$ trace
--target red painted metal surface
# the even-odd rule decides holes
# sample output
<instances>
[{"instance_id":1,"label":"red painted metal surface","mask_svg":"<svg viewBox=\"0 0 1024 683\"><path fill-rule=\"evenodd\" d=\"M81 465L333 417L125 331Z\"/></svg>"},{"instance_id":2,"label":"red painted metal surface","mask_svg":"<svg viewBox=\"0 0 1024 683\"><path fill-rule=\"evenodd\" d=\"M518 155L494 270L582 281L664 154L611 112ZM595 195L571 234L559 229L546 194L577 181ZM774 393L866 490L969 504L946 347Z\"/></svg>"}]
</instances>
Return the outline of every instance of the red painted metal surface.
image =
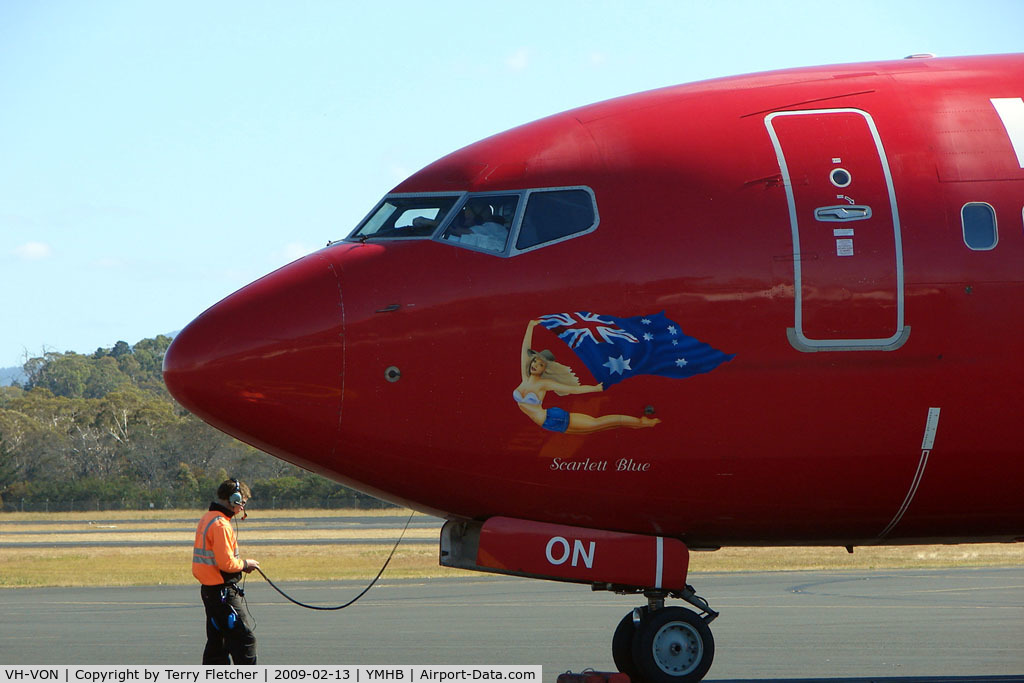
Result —
<instances>
[{"instance_id":1,"label":"red painted metal surface","mask_svg":"<svg viewBox=\"0 0 1024 683\"><path fill-rule=\"evenodd\" d=\"M427 239L339 242L269 275L211 308L180 333L164 360L167 385L182 404L216 426L266 451L382 497L453 518L502 517L680 539L691 547L737 544L860 544L1024 538L1024 462L1019 427L1024 407L1024 172L990 99L1024 97L1024 56L917 60L804 69L702 82L634 95L556 115L476 143L435 162L398 186L395 192L492 191L584 185L594 192L601 222L592 233L507 258ZM623 317L663 312L690 335L736 357L710 372L685 379L641 375L596 393L544 398L543 407L590 415L642 416L649 405L660 422L652 428L561 434L540 429L511 398L522 377L521 347L528 322L543 315L576 310ZM965 246L959 212L965 202L987 202L998 217L998 245L977 252ZM799 317L811 342L886 338L897 334L900 296L905 337L888 349L835 350L793 343ZM550 349L588 385L596 382L561 340L538 326L533 348ZM849 224L816 221L815 208L840 204L872 206L872 219ZM867 118L877 128L898 212L901 262L897 265L892 206ZM787 180L765 118L775 115L792 176ZM836 166L854 178L846 189L827 185ZM796 245L788 190L797 211ZM928 443L929 416L938 422ZM841 109L845 114L797 114Z\"/></svg>"},{"instance_id":2,"label":"red painted metal surface","mask_svg":"<svg viewBox=\"0 0 1024 683\"><path fill-rule=\"evenodd\" d=\"M609 583L630 586L648 586L659 589L682 591L685 587L690 555L686 546L676 539L631 534L498 517L492 517L484 523L480 533L476 564L501 572L588 583Z\"/></svg>"},{"instance_id":3,"label":"red painted metal surface","mask_svg":"<svg viewBox=\"0 0 1024 683\"><path fill-rule=\"evenodd\" d=\"M800 332L809 343L840 344L863 340L895 340L903 330L902 303L902 251L897 208L890 199L891 180L887 160L872 121L863 111L846 109L775 113L769 121L778 141L777 154L785 163L792 194L791 219L794 223L794 260L800 264L799 295Z\"/></svg>"}]
</instances>

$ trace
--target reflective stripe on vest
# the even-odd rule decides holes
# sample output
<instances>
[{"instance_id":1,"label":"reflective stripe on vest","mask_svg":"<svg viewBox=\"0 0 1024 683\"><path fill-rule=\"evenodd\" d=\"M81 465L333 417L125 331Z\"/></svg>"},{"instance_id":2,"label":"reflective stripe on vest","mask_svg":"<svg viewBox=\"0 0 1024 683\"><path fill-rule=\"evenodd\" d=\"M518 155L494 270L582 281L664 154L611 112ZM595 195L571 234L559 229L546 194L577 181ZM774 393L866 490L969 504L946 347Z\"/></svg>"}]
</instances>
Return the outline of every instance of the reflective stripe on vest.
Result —
<instances>
[{"instance_id":1,"label":"reflective stripe on vest","mask_svg":"<svg viewBox=\"0 0 1024 683\"><path fill-rule=\"evenodd\" d=\"M208 511L209 519L201 519L197 528L197 533L193 549L192 568L192 575L204 585L217 585L223 583L224 577L217 563L215 553L208 537L211 527L223 517L224 523L228 524L229 538L229 552L234 556L235 560L239 560L239 553L236 539L227 517L218 511Z\"/></svg>"},{"instance_id":2,"label":"reflective stripe on vest","mask_svg":"<svg viewBox=\"0 0 1024 683\"><path fill-rule=\"evenodd\" d=\"M216 561L212 550L207 550L194 548L193 563L216 566Z\"/></svg>"}]
</instances>

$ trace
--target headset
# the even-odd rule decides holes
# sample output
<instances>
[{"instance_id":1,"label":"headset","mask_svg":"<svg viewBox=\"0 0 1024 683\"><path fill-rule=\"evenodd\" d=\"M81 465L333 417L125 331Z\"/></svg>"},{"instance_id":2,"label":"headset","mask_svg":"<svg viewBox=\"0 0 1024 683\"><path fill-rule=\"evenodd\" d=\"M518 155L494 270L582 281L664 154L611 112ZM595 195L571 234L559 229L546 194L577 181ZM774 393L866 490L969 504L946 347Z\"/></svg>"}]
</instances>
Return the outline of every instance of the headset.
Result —
<instances>
[{"instance_id":1,"label":"headset","mask_svg":"<svg viewBox=\"0 0 1024 683\"><path fill-rule=\"evenodd\" d=\"M235 489L228 499L229 504L233 506L241 506L241 519L247 519L247 513L245 510L245 505L241 491L240 483L237 479L232 477L230 480L234 485Z\"/></svg>"},{"instance_id":2,"label":"headset","mask_svg":"<svg viewBox=\"0 0 1024 683\"><path fill-rule=\"evenodd\" d=\"M234 492L230 496L228 502L232 505L242 505L243 499L241 492L240 483L236 478L231 478L230 480L234 485Z\"/></svg>"}]
</instances>

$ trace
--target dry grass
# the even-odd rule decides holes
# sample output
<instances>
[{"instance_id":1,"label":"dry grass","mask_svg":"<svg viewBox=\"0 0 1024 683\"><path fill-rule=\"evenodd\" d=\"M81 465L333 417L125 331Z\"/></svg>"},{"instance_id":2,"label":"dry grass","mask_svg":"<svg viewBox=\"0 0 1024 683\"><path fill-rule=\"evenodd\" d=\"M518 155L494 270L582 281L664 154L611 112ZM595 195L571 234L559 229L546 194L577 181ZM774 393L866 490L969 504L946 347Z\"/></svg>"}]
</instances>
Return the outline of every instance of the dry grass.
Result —
<instances>
[{"instance_id":1,"label":"dry grass","mask_svg":"<svg viewBox=\"0 0 1024 683\"><path fill-rule=\"evenodd\" d=\"M5 549L0 557L0 587L85 586L167 585L190 585L196 583L191 574L191 541L182 548L142 547L52 549ZM306 580L333 581L351 579L368 580L377 574L391 547L357 546L260 546L243 553L243 557L255 557L275 583ZM421 578L462 575L466 573L437 566L437 544L425 545L403 543L386 570L385 576L392 578ZM262 581L255 573L249 580Z\"/></svg>"},{"instance_id":2,"label":"dry grass","mask_svg":"<svg viewBox=\"0 0 1024 683\"><path fill-rule=\"evenodd\" d=\"M937 568L957 566L1021 566L1024 562L1024 544L981 544L898 546L858 546L852 555L843 548L823 547L727 548L711 553L697 552L691 553L690 572L697 572L890 569L901 568Z\"/></svg>"},{"instance_id":3,"label":"dry grass","mask_svg":"<svg viewBox=\"0 0 1024 683\"><path fill-rule=\"evenodd\" d=\"M129 534L113 529L89 529L87 533L60 533L51 529L50 533L26 534L18 534L17 541L28 543L53 543L133 541L138 542L179 542L183 545L190 545L194 539L195 530L191 529L186 532L172 531L133 532ZM357 540L395 539L401 529L361 529L347 530L340 534L337 530L324 529L314 530L263 530L243 527L239 532L239 539L242 544L247 540L271 541L279 540L285 536L290 540L307 540L312 543L318 540L342 538ZM405 534L405 540L436 541L438 534L437 529L408 529ZM4 534L4 529L0 528L0 535Z\"/></svg>"},{"instance_id":4,"label":"dry grass","mask_svg":"<svg viewBox=\"0 0 1024 683\"><path fill-rule=\"evenodd\" d=\"M86 523L97 520L123 520L127 521L148 520L197 520L203 511L177 509L179 510L126 510L63 512L7 512L0 515L0 529L7 522L53 521ZM303 518L387 517L398 517L403 519L409 515L409 509L393 508L373 510L351 509L298 509L272 510L260 509L249 506L248 511L262 519L273 520Z\"/></svg>"},{"instance_id":5,"label":"dry grass","mask_svg":"<svg viewBox=\"0 0 1024 683\"><path fill-rule=\"evenodd\" d=\"M105 547L4 548L0 553L0 587L135 585L162 584L189 585L194 582L190 569L193 531L181 532L183 519L189 528L200 512L176 511L64 513L11 513L0 516L0 535L17 530L41 533L5 537L25 542L88 541L108 540L133 541L168 539L180 542L180 547L117 546ZM321 517L375 516L404 519L409 511L395 510L377 511L291 510L260 512L244 522L239 535L243 557L255 557L274 582L368 580L375 576L391 549L392 543L320 544L318 539L394 538L396 530L301 530L301 520ZM932 568L954 566L1019 566L1024 564L1024 544L976 544L953 546L904 546L858 547L852 556L841 548L730 548L711 553L697 552L691 554L691 572L884 569L895 568ZM465 571L438 567L437 530L410 528L384 575L390 578L426 578L468 575ZM246 547L246 540L309 539L309 545L263 545ZM99 529L89 521L147 520L151 524ZM260 530L260 523L294 528ZM32 525L44 521L58 521L62 524ZM87 534L67 534L85 529L94 530ZM146 528L147 532L124 533L132 529ZM178 531L159 531L177 526ZM255 574L251 581L263 581Z\"/></svg>"}]
</instances>

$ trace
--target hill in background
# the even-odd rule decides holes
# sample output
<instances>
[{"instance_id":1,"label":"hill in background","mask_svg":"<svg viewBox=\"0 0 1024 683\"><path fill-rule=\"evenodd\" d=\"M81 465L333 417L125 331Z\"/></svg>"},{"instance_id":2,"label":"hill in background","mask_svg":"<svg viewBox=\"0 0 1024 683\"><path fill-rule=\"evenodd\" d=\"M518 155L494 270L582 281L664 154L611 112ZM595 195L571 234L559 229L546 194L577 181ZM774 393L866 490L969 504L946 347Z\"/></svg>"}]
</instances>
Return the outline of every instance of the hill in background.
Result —
<instances>
[{"instance_id":1,"label":"hill in background","mask_svg":"<svg viewBox=\"0 0 1024 683\"><path fill-rule=\"evenodd\" d=\"M9 367L7 368L0 368L0 386L9 386L16 383L22 384L27 380L27 376L21 367Z\"/></svg>"}]
</instances>

